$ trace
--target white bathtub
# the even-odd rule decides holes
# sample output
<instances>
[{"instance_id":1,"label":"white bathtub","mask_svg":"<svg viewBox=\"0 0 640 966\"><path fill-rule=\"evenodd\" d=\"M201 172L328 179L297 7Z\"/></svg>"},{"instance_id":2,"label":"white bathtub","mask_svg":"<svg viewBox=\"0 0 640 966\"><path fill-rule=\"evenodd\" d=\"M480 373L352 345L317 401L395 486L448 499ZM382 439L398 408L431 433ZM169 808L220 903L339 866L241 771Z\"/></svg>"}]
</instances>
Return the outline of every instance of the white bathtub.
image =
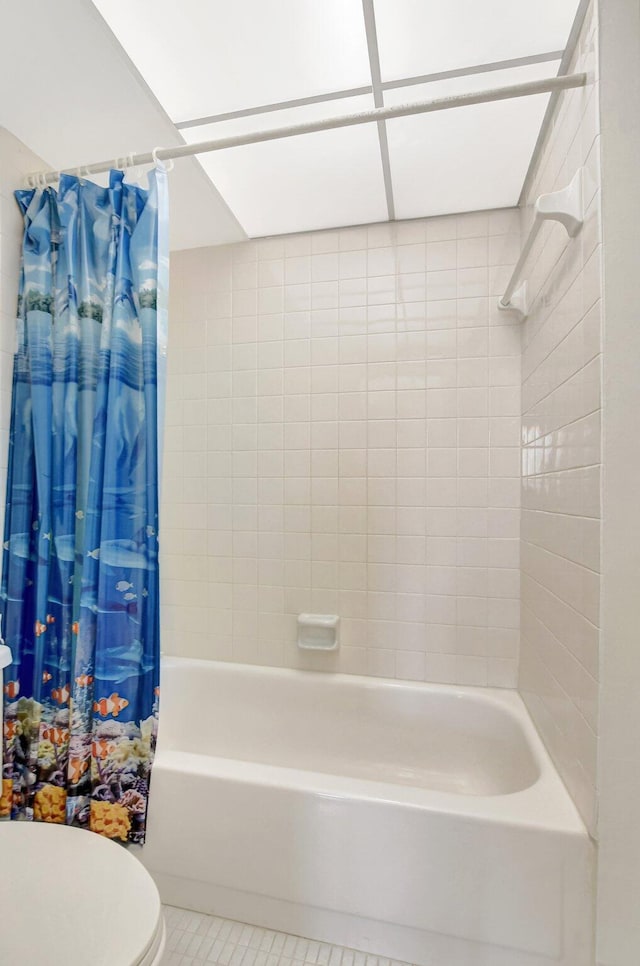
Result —
<instances>
[{"instance_id":1,"label":"white bathtub","mask_svg":"<svg viewBox=\"0 0 640 966\"><path fill-rule=\"evenodd\" d=\"M517 694L508 691L417 684L344 675L273 669L166 657L163 664L160 740L153 776L148 839L142 855L166 902L429 966L591 966L591 846L585 830Z\"/></svg>"}]
</instances>

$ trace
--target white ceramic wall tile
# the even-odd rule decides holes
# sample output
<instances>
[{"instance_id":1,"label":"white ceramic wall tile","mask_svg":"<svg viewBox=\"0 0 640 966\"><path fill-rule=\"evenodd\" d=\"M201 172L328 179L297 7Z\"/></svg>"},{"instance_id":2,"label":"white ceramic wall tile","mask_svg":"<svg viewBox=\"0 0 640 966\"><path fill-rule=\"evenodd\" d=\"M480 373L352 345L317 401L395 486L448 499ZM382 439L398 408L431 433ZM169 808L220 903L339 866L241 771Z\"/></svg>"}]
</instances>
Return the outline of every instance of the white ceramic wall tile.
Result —
<instances>
[{"instance_id":1,"label":"white ceramic wall tile","mask_svg":"<svg viewBox=\"0 0 640 966\"><path fill-rule=\"evenodd\" d=\"M597 80L583 89L563 93L527 199L529 207L540 193L555 190L569 183L579 165L587 168L585 195L588 217L579 235L570 242L561 226L546 226L540 234L526 270L534 304L524 328L522 363L522 579L521 648L519 685L528 706L567 785L592 833L595 823L600 574L600 475L601 453L600 422L601 319L599 139ZM594 72L597 63L595 13L588 11L571 70ZM531 208L523 211L523 230L527 229Z\"/></svg>"},{"instance_id":2,"label":"white ceramic wall tile","mask_svg":"<svg viewBox=\"0 0 640 966\"><path fill-rule=\"evenodd\" d=\"M516 685L519 622L520 326L492 309L503 282L496 269L509 272L519 252L519 212L507 210L258 240L228 247L177 253L172 257L172 300L164 506L164 647L175 654L469 684ZM341 648L333 654L300 653L296 646L296 614L302 611L336 612L341 615Z\"/></svg>"}]
</instances>

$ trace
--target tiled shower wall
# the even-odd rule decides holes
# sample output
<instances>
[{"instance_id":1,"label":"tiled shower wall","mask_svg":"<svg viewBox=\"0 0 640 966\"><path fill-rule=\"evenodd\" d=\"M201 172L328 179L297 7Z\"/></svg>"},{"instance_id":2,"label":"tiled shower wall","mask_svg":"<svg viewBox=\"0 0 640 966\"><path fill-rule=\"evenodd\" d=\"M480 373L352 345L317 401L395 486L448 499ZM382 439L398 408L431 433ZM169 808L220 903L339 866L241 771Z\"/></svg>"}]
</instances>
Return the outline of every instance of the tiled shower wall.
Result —
<instances>
[{"instance_id":1,"label":"tiled shower wall","mask_svg":"<svg viewBox=\"0 0 640 966\"><path fill-rule=\"evenodd\" d=\"M430 681L515 686L517 673L519 608L520 394L520 326L495 307L519 250L519 212L504 210L266 239L172 254L172 295L163 517L165 651L179 654L245 662L335 670ZM340 614L340 650L330 654L301 653L296 646L296 614L309 611Z\"/></svg>"},{"instance_id":2,"label":"tiled shower wall","mask_svg":"<svg viewBox=\"0 0 640 966\"><path fill-rule=\"evenodd\" d=\"M527 199L529 206L540 193L563 188L584 165L585 224L579 234L570 242L561 225L543 226L528 269L530 293L535 302L524 328L523 362L522 625L520 689L542 735L589 828L594 831L596 773L600 571L600 390L602 313L598 91L593 77L597 68L595 20L589 11L571 70L589 70L590 86L564 93ZM528 229L529 209L524 212L523 232Z\"/></svg>"}]
</instances>

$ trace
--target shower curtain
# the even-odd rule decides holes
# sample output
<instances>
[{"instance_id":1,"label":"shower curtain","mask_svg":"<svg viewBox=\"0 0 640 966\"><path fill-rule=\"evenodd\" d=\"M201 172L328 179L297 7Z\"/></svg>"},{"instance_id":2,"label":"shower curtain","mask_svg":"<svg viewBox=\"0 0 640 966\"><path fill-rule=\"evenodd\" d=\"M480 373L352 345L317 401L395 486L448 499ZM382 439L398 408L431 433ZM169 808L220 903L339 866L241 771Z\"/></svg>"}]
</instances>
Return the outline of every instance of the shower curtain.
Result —
<instances>
[{"instance_id":1,"label":"shower curtain","mask_svg":"<svg viewBox=\"0 0 640 966\"><path fill-rule=\"evenodd\" d=\"M126 843L144 843L150 775L156 741L159 686L158 494L166 351L168 250L166 170L161 165L149 174L149 190L124 182L123 172L111 171L107 188L64 174L55 189L17 191L15 196L25 218L13 383L1 592L2 633L13 654L13 664L5 670L3 738L4 758L0 818L73 824Z\"/></svg>"}]
</instances>

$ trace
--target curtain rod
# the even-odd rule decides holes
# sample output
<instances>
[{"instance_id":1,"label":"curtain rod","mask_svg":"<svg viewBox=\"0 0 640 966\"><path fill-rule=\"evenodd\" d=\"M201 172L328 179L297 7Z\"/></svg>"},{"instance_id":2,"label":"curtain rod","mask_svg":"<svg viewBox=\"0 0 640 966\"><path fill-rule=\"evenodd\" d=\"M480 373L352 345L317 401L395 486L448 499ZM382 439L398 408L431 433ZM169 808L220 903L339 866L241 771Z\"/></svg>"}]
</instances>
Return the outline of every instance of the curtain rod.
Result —
<instances>
[{"instance_id":1,"label":"curtain rod","mask_svg":"<svg viewBox=\"0 0 640 966\"><path fill-rule=\"evenodd\" d=\"M113 167L123 168L177 159L234 147L390 119L515 98L585 86L587 79L586 73L575 73L546 78L503 87L456 95L420 102L408 103L293 125L167 148L157 148L150 152L97 162L72 169L34 173L27 176L25 182L28 187L44 187L57 181L62 173L87 175L105 172Z\"/></svg>"}]
</instances>

